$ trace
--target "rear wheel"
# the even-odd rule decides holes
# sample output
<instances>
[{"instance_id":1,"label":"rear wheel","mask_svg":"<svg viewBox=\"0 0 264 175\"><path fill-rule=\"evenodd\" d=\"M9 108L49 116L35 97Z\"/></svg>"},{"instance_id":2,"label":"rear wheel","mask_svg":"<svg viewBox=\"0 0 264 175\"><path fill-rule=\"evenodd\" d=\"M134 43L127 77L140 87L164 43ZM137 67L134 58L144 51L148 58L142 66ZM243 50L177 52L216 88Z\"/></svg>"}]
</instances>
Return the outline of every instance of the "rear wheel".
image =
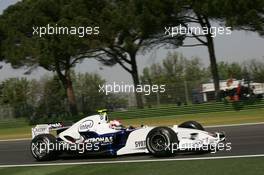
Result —
<instances>
[{"instance_id":1,"label":"rear wheel","mask_svg":"<svg viewBox=\"0 0 264 175\"><path fill-rule=\"evenodd\" d=\"M166 127L156 127L149 132L146 139L146 145L149 152L153 155L159 157L171 156L175 154L176 151L172 149L176 146L178 146L179 141L178 140L177 134L170 128Z\"/></svg>"},{"instance_id":2,"label":"rear wheel","mask_svg":"<svg viewBox=\"0 0 264 175\"><path fill-rule=\"evenodd\" d=\"M57 157L57 151L53 148L55 148L57 142L55 137L53 135L49 134L43 134L36 136L31 142L31 152L34 158L39 161L52 160L56 159Z\"/></svg>"},{"instance_id":3,"label":"rear wheel","mask_svg":"<svg viewBox=\"0 0 264 175\"><path fill-rule=\"evenodd\" d=\"M187 121L183 123L178 126L182 128L187 128L194 129L203 130L204 132L204 130L203 126L199 123L195 121Z\"/></svg>"}]
</instances>

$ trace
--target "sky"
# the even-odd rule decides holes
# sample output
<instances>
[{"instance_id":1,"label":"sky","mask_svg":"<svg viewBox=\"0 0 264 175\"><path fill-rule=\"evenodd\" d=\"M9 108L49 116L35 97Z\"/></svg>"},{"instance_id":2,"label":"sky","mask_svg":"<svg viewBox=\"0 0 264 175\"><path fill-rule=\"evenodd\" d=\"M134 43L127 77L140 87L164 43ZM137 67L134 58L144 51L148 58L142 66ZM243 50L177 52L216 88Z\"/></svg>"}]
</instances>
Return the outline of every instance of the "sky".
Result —
<instances>
[{"instance_id":1,"label":"sky","mask_svg":"<svg viewBox=\"0 0 264 175\"><path fill-rule=\"evenodd\" d=\"M215 37L215 49L217 61L239 62L243 62L249 59L255 59L264 61L264 37L260 37L257 33L241 31L232 31L232 35L219 35ZM182 54L188 58L195 57L199 57L205 66L209 65L209 59L208 55L207 48L203 46L197 47L192 47L172 49L169 50L164 48L154 49L144 55L140 54L137 55L137 61L139 69L139 73L141 73L144 67L149 66L154 63L161 62L166 56L170 52L177 52ZM97 61L93 59L89 59L79 64L75 67L75 71L85 73L83 72L97 73L100 75L110 83L114 81L117 82L124 82L131 83L132 79L129 73L124 70L118 65L111 67L106 67ZM41 68L34 70L31 75L24 75L25 69L12 69L10 65L0 62L0 67L3 66L0 70L0 81L12 77L26 77L31 79L33 78L38 79L45 75L52 75L52 73L48 72ZM10 5L15 3L19 0L0 0L0 14Z\"/></svg>"}]
</instances>

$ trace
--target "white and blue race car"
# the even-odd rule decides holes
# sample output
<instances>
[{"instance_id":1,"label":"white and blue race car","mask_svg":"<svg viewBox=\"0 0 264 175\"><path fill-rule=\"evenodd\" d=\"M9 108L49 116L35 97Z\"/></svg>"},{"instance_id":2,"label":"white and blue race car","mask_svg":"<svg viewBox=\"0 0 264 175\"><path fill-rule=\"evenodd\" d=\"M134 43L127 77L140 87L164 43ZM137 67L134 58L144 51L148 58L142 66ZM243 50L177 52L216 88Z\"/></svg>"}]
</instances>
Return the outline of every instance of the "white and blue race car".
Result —
<instances>
[{"instance_id":1,"label":"white and blue race car","mask_svg":"<svg viewBox=\"0 0 264 175\"><path fill-rule=\"evenodd\" d=\"M78 154L97 155L107 155L114 156L139 153L148 153L157 156L172 156L181 151L188 151L192 152L197 151L210 151L216 148L219 143L225 141L225 134L221 132L212 133L206 132L199 122L191 121L185 122L179 125L173 125L172 127L160 126L156 127L144 126L137 128L131 127L124 127L116 120L109 122L106 111L102 110L98 114L86 117L70 126L65 127L61 123L53 124L42 124L32 128L31 152L34 158L39 161L55 159L62 153L74 152Z\"/></svg>"}]
</instances>

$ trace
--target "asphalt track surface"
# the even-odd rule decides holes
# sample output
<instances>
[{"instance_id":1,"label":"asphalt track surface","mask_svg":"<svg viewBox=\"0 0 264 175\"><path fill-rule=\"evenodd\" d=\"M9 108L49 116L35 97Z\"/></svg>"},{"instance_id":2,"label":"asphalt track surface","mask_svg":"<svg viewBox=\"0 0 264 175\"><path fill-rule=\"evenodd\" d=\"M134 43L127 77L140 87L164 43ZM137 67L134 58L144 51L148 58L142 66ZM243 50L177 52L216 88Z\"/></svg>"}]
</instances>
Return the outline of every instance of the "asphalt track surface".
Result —
<instances>
[{"instance_id":1,"label":"asphalt track surface","mask_svg":"<svg viewBox=\"0 0 264 175\"><path fill-rule=\"evenodd\" d=\"M232 151L220 151L216 153L198 154L189 154L183 153L179 154L169 159L188 158L211 157L231 156L248 155L253 155L264 154L264 124L258 124L254 125L228 126L220 127L206 128L207 131L224 131L226 134L227 142L231 142ZM62 156L58 160L52 161L39 162L35 160L32 156L30 152L30 140L22 140L20 141L6 141L0 142L0 165L13 165L36 164L52 164L61 163L84 162L92 162L117 161L140 160L145 160L158 159L148 154L133 155L129 155L112 158L106 157L84 157Z\"/></svg>"}]
</instances>

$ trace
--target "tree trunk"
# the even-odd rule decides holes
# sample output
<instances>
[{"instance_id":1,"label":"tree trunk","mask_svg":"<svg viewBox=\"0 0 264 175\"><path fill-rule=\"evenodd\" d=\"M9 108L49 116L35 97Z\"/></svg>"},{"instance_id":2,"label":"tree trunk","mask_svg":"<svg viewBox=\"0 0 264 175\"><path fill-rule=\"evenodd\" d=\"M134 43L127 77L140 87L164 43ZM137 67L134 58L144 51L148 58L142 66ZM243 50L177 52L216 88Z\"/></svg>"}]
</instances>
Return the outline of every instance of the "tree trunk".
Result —
<instances>
[{"instance_id":1,"label":"tree trunk","mask_svg":"<svg viewBox=\"0 0 264 175\"><path fill-rule=\"evenodd\" d=\"M66 92L69 105L70 113L73 115L77 115L78 113L76 100L73 88L72 83L71 77L69 72L66 72L65 79L66 77Z\"/></svg>"},{"instance_id":2,"label":"tree trunk","mask_svg":"<svg viewBox=\"0 0 264 175\"><path fill-rule=\"evenodd\" d=\"M131 62L132 73L131 71L132 76L135 89L137 88L137 85L140 85L138 74L138 72L136 60L136 54L130 54ZM144 107L143 104L142 96L139 92L138 94L135 90L135 94L137 105L137 107L141 109L142 108Z\"/></svg>"},{"instance_id":3,"label":"tree trunk","mask_svg":"<svg viewBox=\"0 0 264 175\"><path fill-rule=\"evenodd\" d=\"M214 45L212 37L207 35L207 37L206 35L208 45L207 46L209 54L210 60L210 65L211 71L213 78L214 85L215 89L215 96L217 101L218 101L220 96L219 97L220 92L219 77L218 71L216 58L215 54Z\"/></svg>"},{"instance_id":4,"label":"tree trunk","mask_svg":"<svg viewBox=\"0 0 264 175\"><path fill-rule=\"evenodd\" d=\"M70 74L70 66L68 65L66 69L65 67L65 74L63 74L58 60L55 60L55 69L58 76L66 92L68 102L69 106L69 108L71 115L77 115L78 113L76 100L72 84L72 82Z\"/></svg>"},{"instance_id":5,"label":"tree trunk","mask_svg":"<svg viewBox=\"0 0 264 175\"><path fill-rule=\"evenodd\" d=\"M213 39L211 33L207 33L209 34L205 34L206 40L208 41L204 44L207 46L209 54L210 62L210 66L213 79L215 90L215 95L216 101L219 101L220 99L220 92L219 77L215 52ZM204 28L205 27L209 30L207 31L211 31L211 24L208 18L208 17L198 14L200 13L195 12L201 26L202 27Z\"/></svg>"}]
</instances>

